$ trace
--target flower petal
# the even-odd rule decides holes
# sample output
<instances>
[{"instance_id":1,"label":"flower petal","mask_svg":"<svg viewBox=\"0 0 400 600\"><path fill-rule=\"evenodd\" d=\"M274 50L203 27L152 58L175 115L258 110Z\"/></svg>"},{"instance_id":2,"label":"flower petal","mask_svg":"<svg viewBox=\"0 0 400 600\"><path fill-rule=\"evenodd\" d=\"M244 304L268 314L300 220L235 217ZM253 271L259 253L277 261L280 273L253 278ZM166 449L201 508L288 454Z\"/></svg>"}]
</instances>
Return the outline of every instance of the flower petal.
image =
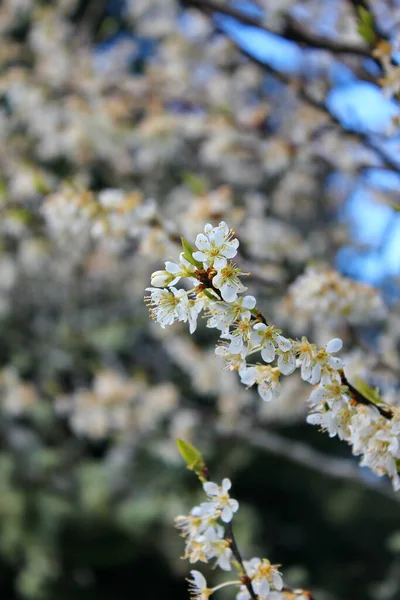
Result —
<instances>
[{"instance_id":1,"label":"flower petal","mask_svg":"<svg viewBox=\"0 0 400 600\"><path fill-rule=\"evenodd\" d=\"M231 481L229 478L224 478L222 482L222 487L223 491L227 492L231 487L232 486Z\"/></svg>"},{"instance_id":2,"label":"flower petal","mask_svg":"<svg viewBox=\"0 0 400 600\"><path fill-rule=\"evenodd\" d=\"M228 523L232 520L233 514L231 507L229 505L225 505L222 511L221 516L221 520L226 523Z\"/></svg>"},{"instance_id":3,"label":"flower petal","mask_svg":"<svg viewBox=\"0 0 400 600\"><path fill-rule=\"evenodd\" d=\"M262 349L261 354L263 360L268 363L272 362L274 360L276 351L275 352L275 347L271 341L267 341L264 348Z\"/></svg>"},{"instance_id":4,"label":"flower petal","mask_svg":"<svg viewBox=\"0 0 400 600\"><path fill-rule=\"evenodd\" d=\"M334 338L330 340L326 346L326 351L330 353L335 353L341 350L343 346L343 341L339 338Z\"/></svg>"},{"instance_id":5,"label":"flower petal","mask_svg":"<svg viewBox=\"0 0 400 600\"><path fill-rule=\"evenodd\" d=\"M207 236L203 234L198 234L196 238L195 244L198 249L202 251L206 251L209 250L211 245L209 240Z\"/></svg>"},{"instance_id":6,"label":"flower petal","mask_svg":"<svg viewBox=\"0 0 400 600\"><path fill-rule=\"evenodd\" d=\"M213 496L218 495L219 491L218 485L215 483L211 482L207 482L203 484L203 488L206 493L211 496Z\"/></svg>"}]
</instances>

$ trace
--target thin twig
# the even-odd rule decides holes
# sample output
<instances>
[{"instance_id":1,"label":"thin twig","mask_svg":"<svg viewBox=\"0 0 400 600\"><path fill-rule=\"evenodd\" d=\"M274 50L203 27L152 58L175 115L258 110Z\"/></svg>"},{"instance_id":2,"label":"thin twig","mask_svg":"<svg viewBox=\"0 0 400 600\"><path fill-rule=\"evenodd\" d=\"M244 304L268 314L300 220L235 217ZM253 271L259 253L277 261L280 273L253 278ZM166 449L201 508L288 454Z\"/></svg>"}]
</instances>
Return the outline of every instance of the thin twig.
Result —
<instances>
[{"instance_id":1,"label":"thin twig","mask_svg":"<svg viewBox=\"0 0 400 600\"><path fill-rule=\"evenodd\" d=\"M234 535L233 531L232 522L229 522L226 526L226 533L230 541L230 545L233 555L240 566L242 573L242 579L243 583L246 587L250 595L253 600L258 600L258 597L254 590L252 584L251 579L248 575Z\"/></svg>"},{"instance_id":2,"label":"thin twig","mask_svg":"<svg viewBox=\"0 0 400 600\"><path fill-rule=\"evenodd\" d=\"M350 383L345 375L343 370L339 371L342 381L343 385L346 385L349 389L351 395L356 402L366 405L372 406L376 408L382 416L389 420L393 418L393 413L390 409L386 409L379 405L373 402L366 397Z\"/></svg>"}]
</instances>

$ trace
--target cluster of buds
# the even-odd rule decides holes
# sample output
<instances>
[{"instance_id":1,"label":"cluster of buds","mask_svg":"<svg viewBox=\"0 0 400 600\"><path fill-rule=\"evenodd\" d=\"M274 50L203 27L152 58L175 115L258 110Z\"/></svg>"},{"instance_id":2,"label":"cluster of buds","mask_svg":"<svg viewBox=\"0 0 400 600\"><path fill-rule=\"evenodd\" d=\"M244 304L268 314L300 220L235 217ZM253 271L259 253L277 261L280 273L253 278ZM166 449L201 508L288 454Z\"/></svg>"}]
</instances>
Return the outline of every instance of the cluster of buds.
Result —
<instances>
[{"instance_id":1,"label":"cluster of buds","mask_svg":"<svg viewBox=\"0 0 400 600\"><path fill-rule=\"evenodd\" d=\"M240 278L245 274L231 260L237 253L239 243L225 221L216 226L206 225L203 233L198 235L194 246L182 239L183 250L178 263L166 262L165 270L152 273L152 287L146 289L151 293L147 298L153 318L164 328L176 321L188 322L191 334L196 330L198 315L204 310L208 327L218 329L221 339L216 348L216 355L223 358L228 369L238 372L241 382L249 387L257 385L258 393L264 401L270 401L279 396L281 375L288 376L298 369L303 380L317 387L310 395L311 414L307 420L327 430L331 436L338 435L352 445L353 453L362 457L362 465L368 465L379 476L386 474L392 478L394 488L398 490L400 483L396 467L400 454L400 413L396 410L384 409L349 386L343 372L343 360L334 355L342 349L342 341L335 337L324 347L317 346L304 337L300 340L285 337L280 329L268 323L257 307L255 296L243 295L246 289ZM189 289L175 287L182 277L187 279ZM262 361L252 362L255 356L260 357Z\"/></svg>"},{"instance_id":2,"label":"cluster of buds","mask_svg":"<svg viewBox=\"0 0 400 600\"><path fill-rule=\"evenodd\" d=\"M178 440L178 447L189 468L195 471L203 485L203 489L207 496L207 501L193 507L189 515L175 517L176 525L187 543L184 558L193 563L200 561L206 563L213 558L217 559L215 565L225 571L237 570L240 579L225 582L212 588L208 587L204 574L192 569L188 587L193 600L206 600L216 591L227 586L235 586L237 590L236 600L311 600L310 593L303 590L294 590L285 585L277 565L273 565L268 559L255 557L249 560L243 560L233 533L232 520L239 507L239 503L228 494L232 484L226 477L220 486L208 480L208 470L198 450L183 440Z\"/></svg>"}]
</instances>

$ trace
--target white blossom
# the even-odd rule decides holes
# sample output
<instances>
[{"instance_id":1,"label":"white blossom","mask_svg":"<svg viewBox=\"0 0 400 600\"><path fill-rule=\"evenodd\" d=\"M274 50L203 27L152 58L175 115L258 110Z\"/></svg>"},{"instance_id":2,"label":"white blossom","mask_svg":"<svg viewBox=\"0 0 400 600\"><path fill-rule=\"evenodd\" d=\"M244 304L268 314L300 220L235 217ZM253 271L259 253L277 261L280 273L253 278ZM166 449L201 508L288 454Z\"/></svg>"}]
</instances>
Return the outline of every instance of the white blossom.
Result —
<instances>
[{"instance_id":1,"label":"white blossom","mask_svg":"<svg viewBox=\"0 0 400 600\"><path fill-rule=\"evenodd\" d=\"M190 333L193 333L196 328L198 314L203 309L203 302L200 300L193 300L188 297L188 293L184 290L179 290L173 287L167 289L153 288L146 288L146 290L151 292L149 299L150 310L155 320L164 328L169 325L172 325L175 320L185 322L189 321Z\"/></svg>"},{"instance_id":2,"label":"white blossom","mask_svg":"<svg viewBox=\"0 0 400 600\"><path fill-rule=\"evenodd\" d=\"M212 266L218 270L224 268L227 264L228 260L236 256L239 242L236 238L233 238L233 234L226 223L223 220L216 228L209 224L204 227L204 233L197 236L195 244L199 250L193 253L193 258L198 261L203 263L205 268Z\"/></svg>"},{"instance_id":3,"label":"white blossom","mask_svg":"<svg viewBox=\"0 0 400 600\"><path fill-rule=\"evenodd\" d=\"M172 261L165 261L165 270L155 271L151 276L151 286L158 287L175 286L182 277L189 277L193 283L195 282L194 275L195 267L188 262L181 252L179 265Z\"/></svg>"},{"instance_id":4,"label":"white blossom","mask_svg":"<svg viewBox=\"0 0 400 600\"><path fill-rule=\"evenodd\" d=\"M226 334L229 330L229 326L240 319L251 319L251 310L255 308L256 300L254 296L247 295L243 297L239 297L233 302L228 304L223 302L215 302L208 306L208 318L207 327L214 327Z\"/></svg>"},{"instance_id":5,"label":"white blossom","mask_svg":"<svg viewBox=\"0 0 400 600\"><path fill-rule=\"evenodd\" d=\"M207 600L213 591L207 587L207 583L205 577L199 571L193 570L190 572L192 579L188 580L189 584L189 590L192 600Z\"/></svg>"},{"instance_id":6,"label":"white blossom","mask_svg":"<svg viewBox=\"0 0 400 600\"><path fill-rule=\"evenodd\" d=\"M231 482L228 478L224 478L220 487L216 483L210 482L203 483L203 488L206 493L212 500L211 505L216 510L221 511L221 518L223 522L227 523L231 521L234 513L239 509L239 503L235 500L230 498L229 494L229 490L231 487Z\"/></svg>"},{"instance_id":7,"label":"white blossom","mask_svg":"<svg viewBox=\"0 0 400 600\"><path fill-rule=\"evenodd\" d=\"M248 367L240 371L239 373L242 383L250 387L256 383L258 387L258 392L262 399L267 402L271 401L279 395L279 378L280 372L278 368L274 368L267 365L257 365Z\"/></svg>"},{"instance_id":8,"label":"white blossom","mask_svg":"<svg viewBox=\"0 0 400 600\"><path fill-rule=\"evenodd\" d=\"M236 301L238 297L238 293L241 293L247 289L241 282L238 276L242 271L234 266L232 263L228 263L225 267L221 268L213 278L213 283L216 288L220 290L223 300L229 303Z\"/></svg>"},{"instance_id":9,"label":"white blossom","mask_svg":"<svg viewBox=\"0 0 400 600\"><path fill-rule=\"evenodd\" d=\"M276 352L276 348L279 348L282 352L286 352L290 350L293 344L288 339L281 335L281 331L279 329L275 329L273 326L269 326L264 323L258 323L254 325L254 334L252 340L252 344L261 346L261 355L264 361L268 363L272 362L275 358Z\"/></svg>"}]
</instances>

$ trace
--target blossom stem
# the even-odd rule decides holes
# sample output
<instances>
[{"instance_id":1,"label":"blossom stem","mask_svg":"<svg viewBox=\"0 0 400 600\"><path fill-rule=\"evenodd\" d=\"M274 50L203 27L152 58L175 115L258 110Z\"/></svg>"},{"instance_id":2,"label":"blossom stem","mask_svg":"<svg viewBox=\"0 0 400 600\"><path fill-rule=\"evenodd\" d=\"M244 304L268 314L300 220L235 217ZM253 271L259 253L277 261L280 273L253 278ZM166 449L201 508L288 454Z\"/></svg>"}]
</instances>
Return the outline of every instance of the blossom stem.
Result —
<instances>
[{"instance_id":1,"label":"blossom stem","mask_svg":"<svg viewBox=\"0 0 400 600\"><path fill-rule=\"evenodd\" d=\"M241 584L241 581L239 580L232 580L234 581L230 581L222 583L212 589L212 593L213 593L224 587L231 585L236 585Z\"/></svg>"},{"instance_id":2,"label":"blossom stem","mask_svg":"<svg viewBox=\"0 0 400 600\"><path fill-rule=\"evenodd\" d=\"M343 368L339 372L341 376L342 383L347 386L351 394L357 402L366 405L374 406L379 412L382 416L388 419L392 419L393 415L392 411L389 409L385 409L367 398L360 392L349 382L344 373Z\"/></svg>"},{"instance_id":3,"label":"blossom stem","mask_svg":"<svg viewBox=\"0 0 400 600\"><path fill-rule=\"evenodd\" d=\"M232 522L229 522L226 526L226 531L227 535L230 540L232 553L239 565L242 573L242 582L246 587L250 595L253 600L258 600L258 597L253 588L251 580L247 573L244 563L236 542L233 531Z\"/></svg>"}]
</instances>

